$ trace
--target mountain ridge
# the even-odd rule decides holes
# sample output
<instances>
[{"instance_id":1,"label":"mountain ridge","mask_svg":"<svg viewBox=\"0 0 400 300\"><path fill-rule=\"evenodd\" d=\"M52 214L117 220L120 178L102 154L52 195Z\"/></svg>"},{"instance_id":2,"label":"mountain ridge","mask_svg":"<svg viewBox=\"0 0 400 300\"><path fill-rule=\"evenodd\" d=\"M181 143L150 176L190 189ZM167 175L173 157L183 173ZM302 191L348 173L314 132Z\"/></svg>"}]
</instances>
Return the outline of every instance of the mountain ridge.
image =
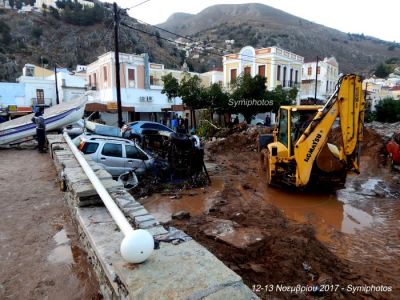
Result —
<instances>
[{"instance_id":1,"label":"mountain ridge","mask_svg":"<svg viewBox=\"0 0 400 300\"><path fill-rule=\"evenodd\" d=\"M339 63L340 71L345 72L354 72L366 75L372 72L376 65L392 57L400 57L400 44L396 44L363 34L345 33L333 28L318 24L263 4L257 3L248 4L224 4L211 6L194 15L186 14L176 13L170 16L167 21L157 26L179 34L199 40L211 41L212 45L219 48L225 46L223 40L234 39L235 43L233 51L237 51L244 46L249 45L259 48L273 46L278 46L305 57L306 61L315 60L316 56L322 57L327 56L335 56Z\"/></svg>"}]
</instances>

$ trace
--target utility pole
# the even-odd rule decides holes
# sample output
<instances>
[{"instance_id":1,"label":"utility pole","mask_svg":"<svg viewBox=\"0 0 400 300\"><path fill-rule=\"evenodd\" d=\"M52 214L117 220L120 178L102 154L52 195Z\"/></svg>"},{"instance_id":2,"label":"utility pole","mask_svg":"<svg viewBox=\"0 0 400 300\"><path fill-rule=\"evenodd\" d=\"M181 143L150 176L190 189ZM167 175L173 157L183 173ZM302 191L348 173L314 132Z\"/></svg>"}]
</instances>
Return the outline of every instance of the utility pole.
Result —
<instances>
[{"instance_id":1,"label":"utility pole","mask_svg":"<svg viewBox=\"0 0 400 300\"><path fill-rule=\"evenodd\" d=\"M122 116L121 93L120 88L120 73L119 52L119 42L118 38L119 24L119 15L117 6L116 2L113 3L114 19L114 28L115 58L116 80L117 103L118 115L118 125L121 129L123 125Z\"/></svg>"},{"instance_id":2,"label":"utility pole","mask_svg":"<svg viewBox=\"0 0 400 300\"><path fill-rule=\"evenodd\" d=\"M317 92L318 80L317 82L318 78L318 64L319 58L317 55L316 66L316 71L315 86L315 95L314 99L315 101L315 105L317 102Z\"/></svg>"},{"instance_id":3,"label":"utility pole","mask_svg":"<svg viewBox=\"0 0 400 300\"><path fill-rule=\"evenodd\" d=\"M58 106L59 102L59 94L58 87L57 72L57 65L55 65L54 68L55 77L55 81L56 97L56 103Z\"/></svg>"}]
</instances>

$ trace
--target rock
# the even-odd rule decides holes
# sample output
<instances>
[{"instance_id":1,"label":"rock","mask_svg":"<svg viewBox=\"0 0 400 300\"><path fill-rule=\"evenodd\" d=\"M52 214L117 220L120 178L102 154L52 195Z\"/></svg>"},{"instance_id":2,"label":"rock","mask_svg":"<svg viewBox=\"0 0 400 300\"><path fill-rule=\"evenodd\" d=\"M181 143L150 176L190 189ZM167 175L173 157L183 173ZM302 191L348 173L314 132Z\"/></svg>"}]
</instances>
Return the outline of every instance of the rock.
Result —
<instances>
[{"instance_id":1,"label":"rock","mask_svg":"<svg viewBox=\"0 0 400 300\"><path fill-rule=\"evenodd\" d=\"M185 219L189 219L191 216L189 212L184 211L181 211L177 212L171 215L172 219L182 220Z\"/></svg>"}]
</instances>

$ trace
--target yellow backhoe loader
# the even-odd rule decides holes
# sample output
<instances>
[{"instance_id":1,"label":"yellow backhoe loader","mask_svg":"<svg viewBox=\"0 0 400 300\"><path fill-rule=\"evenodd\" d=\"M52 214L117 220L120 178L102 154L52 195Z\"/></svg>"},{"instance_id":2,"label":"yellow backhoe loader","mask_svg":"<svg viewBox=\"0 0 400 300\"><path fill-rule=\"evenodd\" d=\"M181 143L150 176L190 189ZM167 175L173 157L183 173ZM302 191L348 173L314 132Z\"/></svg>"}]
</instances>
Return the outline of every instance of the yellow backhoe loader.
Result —
<instances>
[{"instance_id":1,"label":"yellow backhoe loader","mask_svg":"<svg viewBox=\"0 0 400 300\"><path fill-rule=\"evenodd\" d=\"M280 106L278 126L273 133L273 142L269 143L266 148L261 151L261 164L266 173L267 181L269 185L303 188L316 185L320 187L324 186L333 189L339 189L344 186L347 174L350 170L359 173L360 169L359 162L360 148L363 132L365 101L362 89L362 80L360 76L351 74L340 77L334 93L324 106L311 105L285 106ZM336 146L328 142L328 135L336 124L335 134L341 133L341 140ZM339 124L335 122L339 117Z\"/></svg>"}]
</instances>

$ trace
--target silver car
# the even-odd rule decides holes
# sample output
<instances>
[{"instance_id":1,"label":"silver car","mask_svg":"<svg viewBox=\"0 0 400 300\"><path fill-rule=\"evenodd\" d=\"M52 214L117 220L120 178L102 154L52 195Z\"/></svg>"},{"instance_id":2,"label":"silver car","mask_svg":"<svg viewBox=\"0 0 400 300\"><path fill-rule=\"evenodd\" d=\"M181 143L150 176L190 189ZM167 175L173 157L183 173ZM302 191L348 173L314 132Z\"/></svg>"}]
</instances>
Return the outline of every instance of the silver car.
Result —
<instances>
[{"instance_id":1,"label":"silver car","mask_svg":"<svg viewBox=\"0 0 400 300\"><path fill-rule=\"evenodd\" d=\"M91 159L104 167L113 177L117 177L122 174L132 170L137 174L141 174L143 173L154 164L154 159L133 142L125 139L120 138L86 134L82 134L74 139L73 141L80 151L84 153L87 156L91 157Z\"/></svg>"}]
</instances>

